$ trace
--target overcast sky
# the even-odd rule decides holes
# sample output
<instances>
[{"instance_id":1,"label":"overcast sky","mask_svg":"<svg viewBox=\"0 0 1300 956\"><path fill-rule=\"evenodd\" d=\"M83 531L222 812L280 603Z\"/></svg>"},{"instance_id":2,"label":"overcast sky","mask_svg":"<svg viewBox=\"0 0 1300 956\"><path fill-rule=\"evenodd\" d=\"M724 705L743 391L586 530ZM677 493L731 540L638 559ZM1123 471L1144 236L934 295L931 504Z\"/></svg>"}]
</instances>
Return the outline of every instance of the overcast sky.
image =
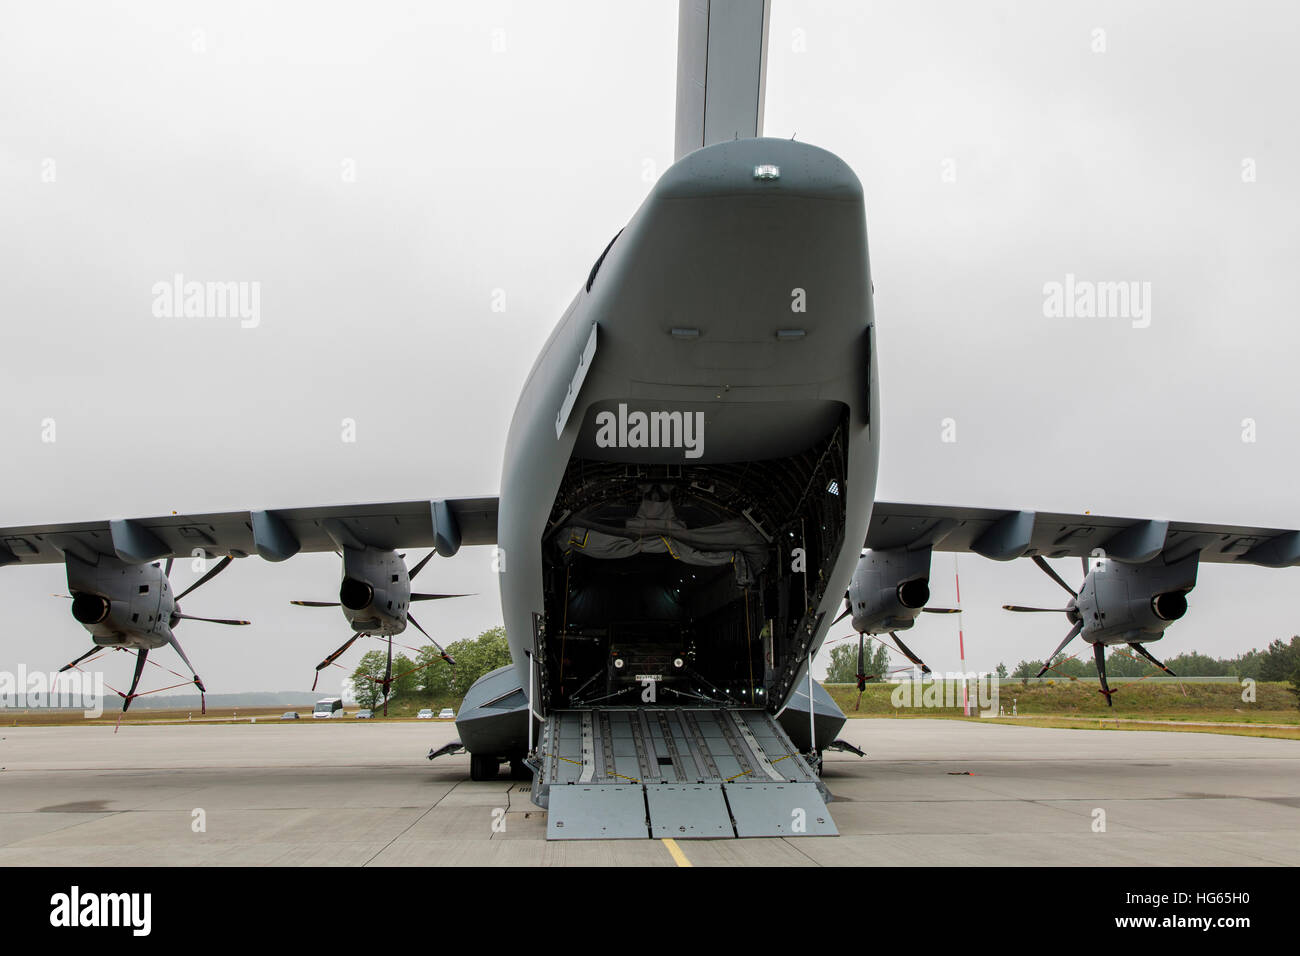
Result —
<instances>
[{"instance_id":1,"label":"overcast sky","mask_svg":"<svg viewBox=\"0 0 1300 956\"><path fill-rule=\"evenodd\" d=\"M0 1L0 441L6 453L0 525L497 493L508 420L531 362L594 260L672 159L677 2L621 3L20 3ZM880 499L1109 514L1299 528L1297 390L1300 132L1293 121L1299 8L1287 3L819 3L773 0L765 131L817 144L844 157L864 183L876 300L883 425ZM252 618L243 630L189 622L177 632L211 691L309 689L315 663L349 634L338 611L290 608L289 599L334 599L340 562L328 553L272 564L250 557L184 602L188 613ZM1204 565L1183 619L1153 651L1234 654L1300 630L1293 599L1300 571ZM1000 563L961 558L967 662L978 669L1046 655L1067 629L1065 620L1001 612L1002 602L1060 604L1061 592L1028 562ZM55 669L90 645L68 613L62 565L0 568L0 667ZM426 569L419 586L478 594L428 607L421 621L444 644L501 622L488 549L469 549ZM153 286L179 274L200 281L260 282L260 323L155 316ZM1151 283L1150 326L1119 318L1045 318L1043 285L1066 278ZM955 618L926 618L908 642L938 670L958 667ZM953 556L936 555L931 586L937 603L952 602ZM126 658L106 663L109 683L129 680ZM356 420L357 442L341 442L342 419ZM1070 581L1082 574L1073 559L1057 565ZM1243 442L1243 419L1255 420L1256 441ZM946 418L955 420L956 442L941 441ZM56 441L42 442L43 420L53 418ZM178 563L178 586L196 576Z\"/></svg>"}]
</instances>

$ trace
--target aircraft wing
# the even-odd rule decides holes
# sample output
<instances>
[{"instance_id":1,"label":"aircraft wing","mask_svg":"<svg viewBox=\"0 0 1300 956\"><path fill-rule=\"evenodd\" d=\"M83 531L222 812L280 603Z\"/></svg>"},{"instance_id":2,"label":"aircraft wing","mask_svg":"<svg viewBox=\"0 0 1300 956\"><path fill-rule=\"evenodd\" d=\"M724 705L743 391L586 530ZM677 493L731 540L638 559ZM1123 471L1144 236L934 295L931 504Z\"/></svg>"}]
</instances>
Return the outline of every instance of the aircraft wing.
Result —
<instances>
[{"instance_id":1,"label":"aircraft wing","mask_svg":"<svg viewBox=\"0 0 1300 956\"><path fill-rule=\"evenodd\" d=\"M996 560L1010 560L1020 556L1085 557L1098 551L1106 557L1130 563L1143 563L1159 556L1170 563L1199 550L1202 562L1253 564L1268 567L1300 566L1300 531L1257 527L1075 514L876 502L864 546L876 550L930 547L939 551L971 552Z\"/></svg>"},{"instance_id":2,"label":"aircraft wing","mask_svg":"<svg viewBox=\"0 0 1300 956\"><path fill-rule=\"evenodd\" d=\"M388 549L430 547L447 557L463 545L496 544L498 498L484 497L203 514L0 528L0 565L62 562L67 551L92 563L99 554L113 555L131 564L169 557L189 557L198 549L210 556L230 554L239 557L258 554L270 561L282 561L302 551L332 551L347 545Z\"/></svg>"}]
</instances>

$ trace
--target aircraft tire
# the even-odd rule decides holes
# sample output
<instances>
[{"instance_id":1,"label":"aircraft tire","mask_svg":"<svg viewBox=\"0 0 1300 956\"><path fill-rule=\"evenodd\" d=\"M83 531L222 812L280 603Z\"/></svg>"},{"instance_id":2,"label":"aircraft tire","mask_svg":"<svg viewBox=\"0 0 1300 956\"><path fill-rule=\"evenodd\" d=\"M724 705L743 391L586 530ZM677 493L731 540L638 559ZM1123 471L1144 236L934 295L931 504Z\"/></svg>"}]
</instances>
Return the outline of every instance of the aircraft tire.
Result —
<instances>
[{"instance_id":1,"label":"aircraft tire","mask_svg":"<svg viewBox=\"0 0 1300 956\"><path fill-rule=\"evenodd\" d=\"M498 775L499 759L496 755L471 754L471 768L470 775L472 781L480 781L496 779Z\"/></svg>"}]
</instances>

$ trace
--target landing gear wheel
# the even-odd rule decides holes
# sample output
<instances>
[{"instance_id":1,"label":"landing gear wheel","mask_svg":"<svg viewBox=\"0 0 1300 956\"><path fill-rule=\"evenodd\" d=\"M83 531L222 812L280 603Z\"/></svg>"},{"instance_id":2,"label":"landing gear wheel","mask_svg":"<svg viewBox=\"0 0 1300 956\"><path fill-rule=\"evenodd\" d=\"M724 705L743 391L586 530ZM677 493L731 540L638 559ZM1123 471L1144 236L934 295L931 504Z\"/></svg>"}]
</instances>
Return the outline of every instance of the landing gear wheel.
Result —
<instances>
[{"instance_id":1,"label":"landing gear wheel","mask_svg":"<svg viewBox=\"0 0 1300 956\"><path fill-rule=\"evenodd\" d=\"M533 778L533 772L523 760L522 758L513 758L510 763L511 779L517 781L531 781Z\"/></svg>"},{"instance_id":2,"label":"landing gear wheel","mask_svg":"<svg viewBox=\"0 0 1300 956\"><path fill-rule=\"evenodd\" d=\"M471 781L482 781L496 779L498 775L499 761L498 757L494 755L471 754Z\"/></svg>"}]
</instances>

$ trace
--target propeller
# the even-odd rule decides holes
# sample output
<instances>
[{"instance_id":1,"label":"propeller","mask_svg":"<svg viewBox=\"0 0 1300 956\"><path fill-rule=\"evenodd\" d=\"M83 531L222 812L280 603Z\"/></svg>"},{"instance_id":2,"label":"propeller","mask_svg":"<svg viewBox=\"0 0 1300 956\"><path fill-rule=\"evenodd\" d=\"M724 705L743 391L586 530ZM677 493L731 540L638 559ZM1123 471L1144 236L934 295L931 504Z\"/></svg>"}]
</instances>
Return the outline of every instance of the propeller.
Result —
<instances>
[{"instance_id":1,"label":"propeller","mask_svg":"<svg viewBox=\"0 0 1300 956\"><path fill-rule=\"evenodd\" d=\"M368 632L359 632L354 634L338 648L317 665L312 690L316 690L320 673L323 669L333 664L362 636L370 636ZM385 697L384 708L387 716L388 693L394 680L392 673L392 634L387 634L387 662L384 679L373 678L383 689ZM428 633L410 613L408 608L405 620L422 633L437 650L440 657L448 663L454 665L455 661ZM427 601L469 596L464 594L424 593L411 593L408 602ZM292 605L304 607L342 607L341 602L323 601L293 600ZM436 551L431 551L408 572L408 580L413 580L436 555ZM404 559L406 555L402 554L398 556Z\"/></svg>"},{"instance_id":2,"label":"propeller","mask_svg":"<svg viewBox=\"0 0 1300 956\"><path fill-rule=\"evenodd\" d=\"M858 697L855 703L855 712L859 709L862 696L864 694L868 675L865 674L864 643L865 638L863 632L859 632L859 644L857 660L857 671L856 676L858 693Z\"/></svg>"},{"instance_id":3,"label":"propeller","mask_svg":"<svg viewBox=\"0 0 1300 956\"><path fill-rule=\"evenodd\" d=\"M1040 678L1049 670L1053 662L1069 643L1083 631L1084 624L1077 607L1078 592L1069 586L1041 555L1035 555L1031 558L1037 566L1065 591L1070 594L1071 599L1064 608L1044 608L1015 605L1003 605L1004 610L1022 613L1064 613L1073 626L1047 659L1036 676ZM1100 691L1106 699L1108 707L1113 705L1105 671L1105 649L1102 643L1093 643L1094 655L1100 682ZM1083 561L1085 580L1088 572L1087 559Z\"/></svg>"},{"instance_id":4,"label":"propeller","mask_svg":"<svg viewBox=\"0 0 1300 956\"><path fill-rule=\"evenodd\" d=\"M251 622L245 620L209 618L181 613L179 603L182 598L192 593L226 569L234 560L233 556L227 555L198 580L174 596L172 617L169 623L173 626L181 620L192 620L225 625L246 626ZM174 634L168 631L167 640L190 671L193 683L201 693L201 713L206 714L206 688ZM123 696L122 714L128 710L131 703L140 694L136 693L148 656L148 649L138 649L136 666L129 690ZM60 668L60 673L67 671L103 649L101 645L96 644L92 649ZM168 557L163 567L163 577L168 580L174 564L174 557ZM63 598L68 595L55 595Z\"/></svg>"},{"instance_id":5,"label":"propeller","mask_svg":"<svg viewBox=\"0 0 1300 956\"><path fill-rule=\"evenodd\" d=\"M392 682L392 635L388 635L387 642L387 652L385 678L380 682L381 690L384 696L384 716L387 717L388 713L388 709L389 693Z\"/></svg>"},{"instance_id":6,"label":"propeller","mask_svg":"<svg viewBox=\"0 0 1300 956\"><path fill-rule=\"evenodd\" d=\"M176 618L182 620L191 620L235 626L246 626L252 622L245 620L208 618L180 613L176 613Z\"/></svg>"},{"instance_id":7,"label":"propeller","mask_svg":"<svg viewBox=\"0 0 1300 956\"><path fill-rule=\"evenodd\" d=\"M321 663L316 666L316 676L313 681L312 691L316 690L320 672L325 668L333 664L335 660L347 651L360 637L365 636L363 632L356 632L342 645L324 659Z\"/></svg>"},{"instance_id":8,"label":"propeller","mask_svg":"<svg viewBox=\"0 0 1300 956\"><path fill-rule=\"evenodd\" d=\"M1128 646L1159 668L1171 677L1177 676L1169 667L1155 657L1147 650L1143 644L1135 642L1130 642Z\"/></svg>"},{"instance_id":9,"label":"propeller","mask_svg":"<svg viewBox=\"0 0 1300 956\"><path fill-rule=\"evenodd\" d=\"M149 653L147 649L142 649L137 651L137 658L131 685L123 700L122 713L126 712L136 695L136 691L142 675Z\"/></svg>"},{"instance_id":10,"label":"propeller","mask_svg":"<svg viewBox=\"0 0 1300 956\"><path fill-rule=\"evenodd\" d=\"M1052 662L1056 657L1083 629L1083 623L1081 620L1075 622L1071 629L1049 657L1039 672L1036 676L1041 677L1049 668Z\"/></svg>"},{"instance_id":11,"label":"propeller","mask_svg":"<svg viewBox=\"0 0 1300 956\"><path fill-rule=\"evenodd\" d=\"M1031 559L1059 585L1070 594L1072 599L1065 608L1043 608L1014 605L1002 605L1005 610L1024 613L1065 613L1074 625L1037 674L1041 678L1067 644L1083 630L1083 622L1079 615L1076 601L1078 594L1068 586L1041 556L1036 555ZM1108 707L1113 707L1113 691L1109 685L1106 672L1104 643L1096 642L1093 646L1094 660L1099 679L1100 692L1106 699ZM1148 651L1141 643L1129 642L1128 646L1169 676L1176 676L1173 671ZM1087 557L1082 559L1085 582L1090 571Z\"/></svg>"},{"instance_id":12,"label":"propeller","mask_svg":"<svg viewBox=\"0 0 1300 956\"><path fill-rule=\"evenodd\" d=\"M1077 592L1071 588L1047 562L1041 555L1034 555L1032 558L1033 562L1061 587L1074 598L1078 597ZM1086 573L1086 562L1085 564L1085 575Z\"/></svg>"},{"instance_id":13,"label":"propeller","mask_svg":"<svg viewBox=\"0 0 1300 956\"><path fill-rule=\"evenodd\" d=\"M387 635L387 652L385 674L383 679L369 678L379 684L384 697L384 717L388 714L388 705L392 685L399 680L431 665L432 661L410 668L394 677L392 673L392 635ZM455 661L435 642L419 624L408 616L408 620L415 625L438 650L441 658L454 665Z\"/></svg>"},{"instance_id":14,"label":"propeller","mask_svg":"<svg viewBox=\"0 0 1300 956\"><path fill-rule=\"evenodd\" d=\"M845 610L832 622L831 627L833 627L852 613L851 600L847 589L844 596ZM859 671L862 670L861 664L859 664Z\"/></svg>"},{"instance_id":15,"label":"propeller","mask_svg":"<svg viewBox=\"0 0 1300 956\"><path fill-rule=\"evenodd\" d=\"M233 555L226 555L206 573L174 598L173 623L182 620L192 620L231 626L246 626L250 624L248 620L208 618L182 613L179 601L210 581L232 564L234 560ZM206 714L206 688L181 646L174 633L170 633L168 639L170 644L191 672L194 684L200 692L201 714ZM164 575L169 577L173 564L173 559L169 557L164 567Z\"/></svg>"},{"instance_id":16,"label":"propeller","mask_svg":"<svg viewBox=\"0 0 1300 956\"><path fill-rule=\"evenodd\" d=\"M228 567L234 560L232 556L227 555L197 581L175 597L177 603L186 596L194 591L215 577ZM167 569L169 572L171 565L170 558L167 564Z\"/></svg>"},{"instance_id":17,"label":"propeller","mask_svg":"<svg viewBox=\"0 0 1300 956\"><path fill-rule=\"evenodd\" d=\"M1105 649L1103 644L1099 642L1093 644L1095 664L1098 672L1100 684L1100 692L1105 696L1108 707L1113 707L1112 696L1113 692L1109 689L1105 668Z\"/></svg>"},{"instance_id":18,"label":"propeller","mask_svg":"<svg viewBox=\"0 0 1300 956\"><path fill-rule=\"evenodd\" d=\"M86 659L103 649L100 645L95 645L90 650L59 669L60 674L74 667Z\"/></svg>"},{"instance_id":19,"label":"propeller","mask_svg":"<svg viewBox=\"0 0 1300 956\"><path fill-rule=\"evenodd\" d=\"M428 633L408 611L407 618L408 622L412 624L430 641L439 653L439 656L449 664L455 666L455 661Z\"/></svg>"},{"instance_id":20,"label":"propeller","mask_svg":"<svg viewBox=\"0 0 1300 956\"><path fill-rule=\"evenodd\" d=\"M903 642L896 632L892 631L889 633L896 643L898 650L910 661L921 668L923 674L927 674L931 673L931 669Z\"/></svg>"},{"instance_id":21,"label":"propeller","mask_svg":"<svg viewBox=\"0 0 1300 956\"><path fill-rule=\"evenodd\" d=\"M859 632L859 643L856 675L858 694L854 709L859 710L862 697L865 692L867 682L879 676L892 674L909 668L888 668L880 674L873 674L869 675L865 673L865 632ZM890 631L891 635L897 643L900 650L914 664L919 665L925 673L930 673L930 669L908 649L895 632Z\"/></svg>"},{"instance_id":22,"label":"propeller","mask_svg":"<svg viewBox=\"0 0 1300 956\"><path fill-rule=\"evenodd\" d=\"M436 554L436 551L432 551L419 561L409 573L408 579L412 581Z\"/></svg>"}]
</instances>

